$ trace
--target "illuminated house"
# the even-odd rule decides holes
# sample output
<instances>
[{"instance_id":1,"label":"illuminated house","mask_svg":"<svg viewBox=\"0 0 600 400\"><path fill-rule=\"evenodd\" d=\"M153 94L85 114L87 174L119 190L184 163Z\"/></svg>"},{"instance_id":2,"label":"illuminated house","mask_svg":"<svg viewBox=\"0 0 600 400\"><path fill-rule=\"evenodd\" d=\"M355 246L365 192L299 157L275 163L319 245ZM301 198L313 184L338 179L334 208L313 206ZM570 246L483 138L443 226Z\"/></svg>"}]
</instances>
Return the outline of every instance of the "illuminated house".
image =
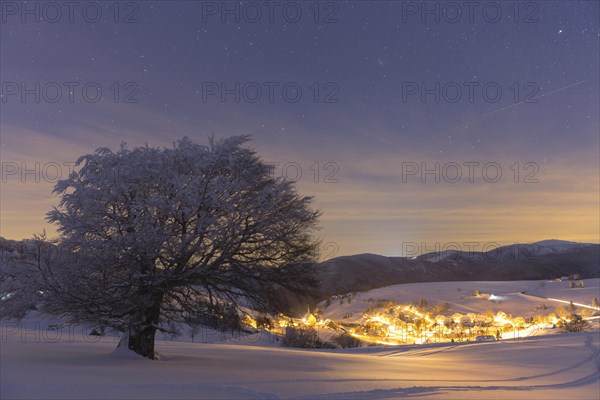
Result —
<instances>
[{"instance_id":1,"label":"illuminated house","mask_svg":"<svg viewBox=\"0 0 600 400\"><path fill-rule=\"evenodd\" d=\"M317 320L315 316L310 312L310 308L308 306L307 312L302 319L303 322L309 325L315 325L317 324Z\"/></svg>"}]
</instances>

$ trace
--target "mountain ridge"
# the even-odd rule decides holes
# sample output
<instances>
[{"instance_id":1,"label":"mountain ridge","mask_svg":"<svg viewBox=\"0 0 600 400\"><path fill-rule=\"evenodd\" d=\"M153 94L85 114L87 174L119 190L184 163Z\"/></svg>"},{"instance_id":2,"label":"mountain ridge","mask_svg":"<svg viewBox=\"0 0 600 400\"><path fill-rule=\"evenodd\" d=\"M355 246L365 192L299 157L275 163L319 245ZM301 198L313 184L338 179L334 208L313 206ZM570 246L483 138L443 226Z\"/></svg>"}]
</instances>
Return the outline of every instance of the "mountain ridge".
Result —
<instances>
[{"instance_id":1,"label":"mountain ridge","mask_svg":"<svg viewBox=\"0 0 600 400\"><path fill-rule=\"evenodd\" d=\"M320 263L318 273L321 284L321 296L326 296L366 290L402 283L485 280L496 281L507 280L550 279L578 275L582 278L600 278L600 244L563 241L551 239L525 244L516 244L499 247L486 252L452 250L426 253L413 257L391 257L367 253L337 257Z\"/></svg>"}]
</instances>

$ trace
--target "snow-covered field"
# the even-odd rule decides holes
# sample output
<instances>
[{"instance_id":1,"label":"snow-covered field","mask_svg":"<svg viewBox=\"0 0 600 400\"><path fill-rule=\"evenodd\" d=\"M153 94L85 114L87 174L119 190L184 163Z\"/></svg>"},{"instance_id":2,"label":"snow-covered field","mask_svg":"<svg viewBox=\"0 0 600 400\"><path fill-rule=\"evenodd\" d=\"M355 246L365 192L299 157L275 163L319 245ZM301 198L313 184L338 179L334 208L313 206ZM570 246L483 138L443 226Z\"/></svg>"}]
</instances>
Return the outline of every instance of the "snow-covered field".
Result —
<instances>
[{"instance_id":1,"label":"snow-covered field","mask_svg":"<svg viewBox=\"0 0 600 400\"><path fill-rule=\"evenodd\" d=\"M393 285L365 292L358 293L348 303L348 299L332 299L329 307L325 307L323 302L320 306L324 309L323 318L342 320L344 316L353 315L347 320L353 320L359 318L364 310L373 305L379 300L385 300L394 301L401 304L409 304L423 299L429 304L448 303L450 307L449 313L480 313L504 311L513 315L525 317L539 312L548 313L553 311L558 307L567 307L570 301L581 304L590 305L594 296L600 298L600 279L588 279L583 281L584 287L569 288L569 282L541 281L436 282ZM477 289L485 296L479 298L472 295ZM485 297L494 294L493 301ZM543 311L540 309L543 304L548 308Z\"/></svg>"},{"instance_id":2,"label":"snow-covered field","mask_svg":"<svg viewBox=\"0 0 600 400\"><path fill-rule=\"evenodd\" d=\"M124 357L113 353L115 344L112 340L93 343L82 342L34 343L11 339L2 343L1 399L33 399L40 398L81 399L93 398L112 399L257 399L298 398L351 399L391 399L403 397L549 399L597 399L599 394L600 343L597 332L540 337L522 342L505 342L421 346L398 348L383 347L348 350L308 351L279 348L228 344L158 343L161 360L153 361L132 356Z\"/></svg>"},{"instance_id":3,"label":"snow-covered field","mask_svg":"<svg viewBox=\"0 0 600 400\"><path fill-rule=\"evenodd\" d=\"M254 399L312 398L333 399L392 399L406 397L469 399L493 398L508 399L598 399L600 395L600 334L598 330L592 332L543 336L536 335L520 341L507 340L489 343L454 343L389 347L370 347L341 350L305 350L282 348L271 336L223 337L214 331L204 330L195 337L195 342L220 342L216 343L190 343L187 335L176 341L157 341L160 360L152 361L127 352L115 351L117 337L91 337L81 333L81 327L64 327L60 330L48 329L49 320L37 315L27 320L25 326L2 321L0 359L0 399L9 399ZM334 303L324 312L339 315L369 305L369 298L408 302L422 297L432 304L438 301L449 302L457 312L484 312L497 306L514 314L527 311L543 301L531 296L548 297L587 304L598 294L600 280L585 280L585 288L568 289L566 282L547 282L541 288L538 282L456 282L398 285L357 294L350 304ZM504 297L500 304L469 296L474 289ZM543 300L549 307L556 302Z\"/></svg>"}]
</instances>

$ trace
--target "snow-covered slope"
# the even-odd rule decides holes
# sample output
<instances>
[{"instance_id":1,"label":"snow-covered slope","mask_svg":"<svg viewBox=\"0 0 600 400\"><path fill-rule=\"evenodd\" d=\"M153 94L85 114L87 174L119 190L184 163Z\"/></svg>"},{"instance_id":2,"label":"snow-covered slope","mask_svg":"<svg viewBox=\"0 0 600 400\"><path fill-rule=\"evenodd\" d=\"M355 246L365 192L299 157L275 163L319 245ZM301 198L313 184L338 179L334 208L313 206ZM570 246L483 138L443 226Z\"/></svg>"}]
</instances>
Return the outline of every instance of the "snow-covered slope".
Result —
<instances>
[{"instance_id":1,"label":"snow-covered slope","mask_svg":"<svg viewBox=\"0 0 600 400\"><path fill-rule=\"evenodd\" d=\"M394 399L404 397L471 399L491 398L532 399L564 398L573 399L597 399L600 394L600 337L597 329L589 333L540 336L539 332L520 341L505 340L492 343L454 343L408 346L369 347L341 350L299 350L279 347L273 336L266 333L233 337L209 330L196 336L194 344L186 334L175 341L160 336L156 344L161 359L153 361L122 351L115 351L118 341L116 336L92 337L81 326L56 327L56 320L32 312L23 324L2 320L0 355L0 399L173 399ZM448 302L453 312L481 312L498 309L514 314L525 313L541 303L546 303L550 310L558 299L588 304L600 289L600 279L584 280L585 288L569 288L567 282L452 282L397 285L356 294L350 303L333 302L325 310L325 317L341 318L344 313L360 313L371 298L407 302L424 297L429 303ZM500 302L470 296L477 288L483 293L493 293Z\"/></svg>"},{"instance_id":2,"label":"snow-covered slope","mask_svg":"<svg viewBox=\"0 0 600 400\"><path fill-rule=\"evenodd\" d=\"M325 302L321 302L320 306L323 310L323 318L351 321L360 319L367 308L373 306L380 300L405 304L418 303L422 298L429 305L448 303L449 309L443 314L462 313L475 313L484 314L489 311L495 313L502 311L517 316L527 317L537 314L545 314L555 311L557 307L564 307L569 304L546 299L546 298L561 299L568 302L590 305L594 297L600 297L600 279L583 280L585 288L569 288L569 281L504 281L500 282L486 281L433 282L392 285L364 292L359 292L354 296L348 296L344 299L332 299L329 306L325 307ZM472 296L478 289L484 296L478 297ZM492 301L486 297L490 294L494 294Z\"/></svg>"},{"instance_id":3,"label":"snow-covered slope","mask_svg":"<svg viewBox=\"0 0 600 400\"><path fill-rule=\"evenodd\" d=\"M513 399L597 399L599 395L599 337L596 333L561 335L533 338L520 342L432 345L398 348L366 348L349 350L309 351L248 346L159 342L157 348L162 358L157 361L114 354L114 341L100 341L93 343L82 341L32 342L33 336L7 335L4 327L1 351L2 371L0 378L0 396L3 400L55 398L66 399L280 399L394 399L404 397L470 399L492 398Z\"/></svg>"},{"instance_id":4,"label":"snow-covered slope","mask_svg":"<svg viewBox=\"0 0 600 400\"><path fill-rule=\"evenodd\" d=\"M529 256L539 256L549 254L555 254L588 247L592 244L588 243L584 243L567 241L562 240L550 239L528 244L517 244L501 247L499 249L506 253L521 254L522 257Z\"/></svg>"},{"instance_id":5,"label":"snow-covered slope","mask_svg":"<svg viewBox=\"0 0 600 400\"><path fill-rule=\"evenodd\" d=\"M540 247L544 247L553 249L555 251L563 251L568 249L584 247L589 245L588 243L584 243L568 241L554 239L545 240L536 242L533 244Z\"/></svg>"}]
</instances>

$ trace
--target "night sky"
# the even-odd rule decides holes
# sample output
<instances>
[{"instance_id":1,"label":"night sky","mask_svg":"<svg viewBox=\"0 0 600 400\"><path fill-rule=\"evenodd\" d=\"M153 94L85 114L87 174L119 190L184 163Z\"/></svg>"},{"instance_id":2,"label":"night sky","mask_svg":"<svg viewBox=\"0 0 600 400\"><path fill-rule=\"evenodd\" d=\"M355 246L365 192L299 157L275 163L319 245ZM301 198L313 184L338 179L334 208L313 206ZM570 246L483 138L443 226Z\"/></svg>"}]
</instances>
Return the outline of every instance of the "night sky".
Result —
<instances>
[{"instance_id":1,"label":"night sky","mask_svg":"<svg viewBox=\"0 0 600 400\"><path fill-rule=\"evenodd\" d=\"M71 161L102 146L116 150L123 141L131 147L140 145L165 146L186 135L204 144L209 136L252 135L252 145L266 161L274 162L274 174L298 181L300 193L315 196L315 206L323 211L319 235L328 246L323 257L364 252L400 256L408 242L425 243L423 250L435 250L435 244L474 242L506 244L554 238L599 243L600 86L599 29L600 1L479 2L471 11L463 2L358 1L314 2L210 2L194 1L80 2L71 15L63 3L2 1L0 35L2 190L0 236L19 240L43 229L53 232L43 216L58 199L50 194L57 174L65 177Z\"/></svg>"}]
</instances>

